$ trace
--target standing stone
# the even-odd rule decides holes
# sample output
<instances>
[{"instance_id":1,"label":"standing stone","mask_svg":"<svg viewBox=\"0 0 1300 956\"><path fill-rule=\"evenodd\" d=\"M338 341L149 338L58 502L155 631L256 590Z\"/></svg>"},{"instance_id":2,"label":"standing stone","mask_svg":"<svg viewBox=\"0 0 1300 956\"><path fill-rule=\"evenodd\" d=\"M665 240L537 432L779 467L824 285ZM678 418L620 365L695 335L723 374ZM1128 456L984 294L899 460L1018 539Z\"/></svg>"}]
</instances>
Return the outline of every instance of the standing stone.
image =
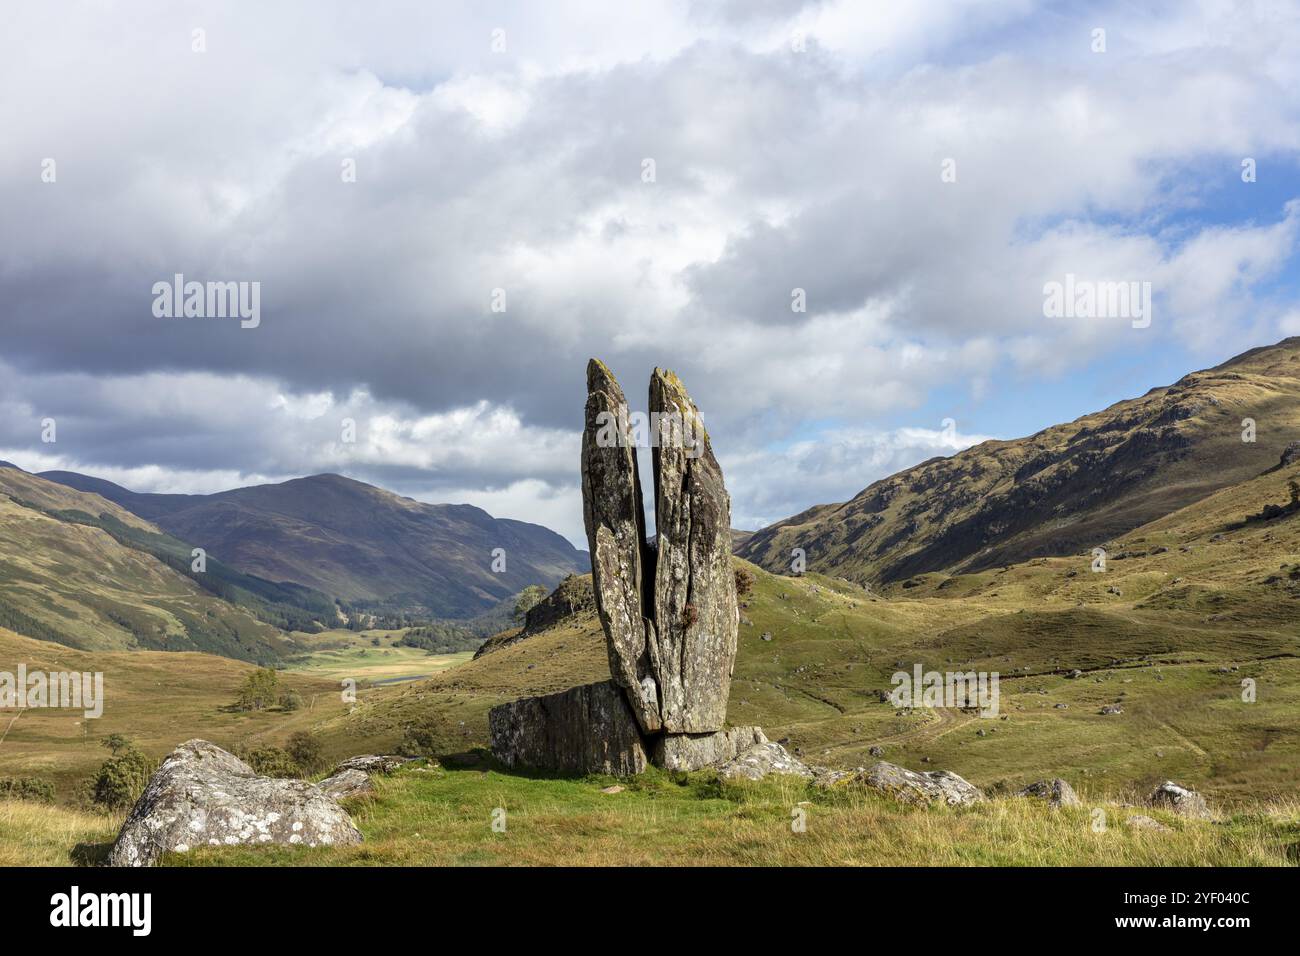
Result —
<instances>
[{"instance_id":1,"label":"standing stone","mask_svg":"<svg viewBox=\"0 0 1300 956\"><path fill-rule=\"evenodd\" d=\"M628 701L641 729L650 734L662 728L657 684L651 673L649 652L654 626L647 618L653 605L643 599L653 575L654 557L646 543L645 522L635 447L627 434L628 410L624 393L607 366L593 358L587 368L588 386L581 463L585 526L591 554L593 585L599 616L605 633L611 673L616 683L627 692Z\"/></svg>"},{"instance_id":2,"label":"standing stone","mask_svg":"<svg viewBox=\"0 0 1300 956\"><path fill-rule=\"evenodd\" d=\"M623 776L644 772L646 765L646 754L637 723L621 688L611 680L572 688L556 694L522 699L492 708L488 714L493 756L509 767L524 767L579 775L596 773Z\"/></svg>"},{"instance_id":3,"label":"standing stone","mask_svg":"<svg viewBox=\"0 0 1300 956\"><path fill-rule=\"evenodd\" d=\"M672 733L706 733L723 729L737 640L739 614L730 549L730 499L699 413L676 374L657 368L651 378L649 411L655 432L652 453L656 498L657 552L654 571L654 631L648 635L650 664L658 679L663 728Z\"/></svg>"}]
</instances>

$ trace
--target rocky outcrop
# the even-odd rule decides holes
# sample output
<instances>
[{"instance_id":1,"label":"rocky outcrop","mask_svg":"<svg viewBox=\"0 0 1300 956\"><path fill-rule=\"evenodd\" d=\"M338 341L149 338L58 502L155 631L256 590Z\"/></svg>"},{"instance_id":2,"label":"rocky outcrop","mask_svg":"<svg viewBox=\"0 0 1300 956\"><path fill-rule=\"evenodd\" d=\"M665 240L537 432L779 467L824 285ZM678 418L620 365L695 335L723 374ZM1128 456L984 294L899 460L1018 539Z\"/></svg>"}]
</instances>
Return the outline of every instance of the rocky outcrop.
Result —
<instances>
[{"instance_id":1,"label":"rocky outcrop","mask_svg":"<svg viewBox=\"0 0 1300 956\"><path fill-rule=\"evenodd\" d=\"M568 623L596 613L591 575L569 575L548 595L526 612L522 628L504 631L487 639L474 654L474 660L493 652L511 646L562 623Z\"/></svg>"},{"instance_id":2,"label":"rocky outcrop","mask_svg":"<svg viewBox=\"0 0 1300 956\"><path fill-rule=\"evenodd\" d=\"M739 616L730 544L730 501L721 472L697 408L678 377L670 371L656 369L651 380L649 409L652 422L658 417L659 427L652 451L656 497L657 551L654 580L654 648L651 655L660 689L663 726L672 733L702 733L723 728L736 650Z\"/></svg>"},{"instance_id":3,"label":"rocky outcrop","mask_svg":"<svg viewBox=\"0 0 1300 956\"><path fill-rule=\"evenodd\" d=\"M488 716L494 756L508 767L528 768L579 775L592 774L630 775L643 772L646 766L646 751L636 720L620 687L611 680L577 687L556 694L526 698L492 708Z\"/></svg>"},{"instance_id":4,"label":"rocky outcrop","mask_svg":"<svg viewBox=\"0 0 1300 956\"><path fill-rule=\"evenodd\" d=\"M1180 816L1195 819L1209 819L1212 815L1206 802L1201 794L1170 781L1165 781L1153 791L1147 802L1152 806L1169 810Z\"/></svg>"},{"instance_id":5,"label":"rocky outcrop","mask_svg":"<svg viewBox=\"0 0 1300 956\"><path fill-rule=\"evenodd\" d=\"M108 863L115 866L150 866L165 852L183 852L202 846L279 844L286 845L347 845L361 843L362 837L340 805L318 787L303 781L260 777L247 764L213 744L196 738L180 745L162 762L129 814L110 852Z\"/></svg>"},{"instance_id":6,"label":"rocky outcrop","mask_svg":"<svg viewBox=\"0 0 1300 956\"><path fill-rule=\"evenodd\" d=\"M754 727L739 727L707 734L664 734L654 739L651 752L651 759L654 764L668 770L692 771L724 764L751 747L769 742L761 729Z\"/></svg>"},{"instance_id":7,"label":"rocky outcrop","mask_svg":"<svg viewBox=\"0 0 1300 956\"><path fill-rule=\"evenodd\" d=\"M1078 806L1081 802L1072 787L1064 780L1059 777L1049 781L1038 781L1027 786L1018 792L1018 796L1035 798L1045 801L1051 808L1056 809L1063 806Z\"/></svg>"},{"instance_id":8,"label":"rocky outcrop","mask_svg":"<svg viewBox=\"0 0 1300 956\"><path fill-rule=\"evenodd\" d=\"M596 605L606 637L611 672L616 683L627 692L628 701L642 730L651 734L662 727L657 681L652 673L651 656L655 642L652 612L645 603L646 582L653 573L654 556L646 543L644 512L635 445L628 431L628 405L621 388L604 364L592 358L587 369L588 387L581 464L585 527L590 548Z\"/></svg>"},{"instance_id":9,"label":"rocky outcrop","mask_svg":"<svg viewBox=\"0 0 1300 956\"><path fill-rule=\"evenodd\" d=\"M719 777L728 780L760 780L770 775L790 775L808 778L814 776L813 771L791 755L781 744L767 741L750 747L719 768Z\"/></svg>"},{"instance_id":10,"label":"rocky outcrop","mask_svg":"<svg viewBox=\"0 0 1300 956\"><path fill-rule=\"evenodd\" d=\"M856 777L855 781L905 803L918 804L942 803L952 806L968 805L983 800L983 793L962 777L947 771L916 772L881 761Z\"/></svg>"}]
</instances>

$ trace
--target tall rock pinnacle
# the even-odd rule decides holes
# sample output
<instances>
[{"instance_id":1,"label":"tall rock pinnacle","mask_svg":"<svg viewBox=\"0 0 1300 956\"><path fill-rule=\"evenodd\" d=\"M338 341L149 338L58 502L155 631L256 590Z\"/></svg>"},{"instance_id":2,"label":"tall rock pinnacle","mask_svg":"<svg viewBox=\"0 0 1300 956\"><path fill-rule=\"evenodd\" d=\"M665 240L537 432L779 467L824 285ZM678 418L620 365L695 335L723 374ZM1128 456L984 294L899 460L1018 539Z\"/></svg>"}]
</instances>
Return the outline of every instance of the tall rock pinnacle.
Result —
<instances>
[{"instance_id":1,"label":"tall rock pinnacle","mask_svg":"<svg viewBox=\"0 0 1300 956\"><path fill-rule=\"evenodd\" d=\"M731 676L737 648L738 607L730 543L730 499L697 408L679 378L671 371L656 369L650 381L649 412L655 430L652 453L658 538L653 599L656 628L650 653L660 691L663 726L672 733L704 733L723 729Z\"/></svg>"}]
</instances>

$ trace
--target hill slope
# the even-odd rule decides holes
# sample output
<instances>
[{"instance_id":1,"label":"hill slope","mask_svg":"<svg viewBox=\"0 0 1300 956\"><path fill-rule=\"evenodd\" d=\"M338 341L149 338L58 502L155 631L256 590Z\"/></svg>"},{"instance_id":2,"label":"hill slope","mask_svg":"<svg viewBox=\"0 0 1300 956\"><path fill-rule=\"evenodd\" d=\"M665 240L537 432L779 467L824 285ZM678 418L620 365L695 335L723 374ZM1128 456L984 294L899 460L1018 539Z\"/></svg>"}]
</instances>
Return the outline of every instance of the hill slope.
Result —
<instances>
[{"instance_id":1,"label":"hill slope","mask_svg":"<svg viewBox=\"0 0 1300 956\"><path fill-rule=\"evenodd\" d=\"M155 554L127 542L166 541L155 527L98 496L69 489L13 468L0 468L0 623L30 637L87 649L133 649L200 650L252 661L273 661L292 648L282 633L243 609L215 596Z\"/></svg>"},{"instance_id":2,"label":"hill slope","mask_svg":"<svg viewBox=\"0 0 1300 956\"><path fill-rule=\"evenodd\" d=\"M533 583L554 584L568 574L587 570L587 556L559 535L537 524L495 518L474 506L424 504L342 476L322 475L208 495L138 494L97 478L65 472L45 472L41 477L100 495L246 573L275 582L292 582L362 606L421 610L438 617L468 617L481 613ZM505 572L492 571L493 551L505 549Z\"/></svg>"},{"instance_id":3,"label":"hill slope","mask_svg":"<svg viewBox=\"0 0 1300 956\"><path fill-rule=\"evenodd\" d=\"M1175 384L1015 441L988 441L947 458L932 459L871 485L847 503L818 506L755 533L736 553L772 571L788 570L792 548L804 548L809 568L861 581L892 582L930 571L978 571L1041 556L1068 554L1106 544L1116 536L1274 467L1288 443L1300 437L1300 337L1251 351L1214 368L1188 375ZM1257 441L1242 442L1242 421L1249 417L1257 423Z\"/></svg>"}]
</instances>

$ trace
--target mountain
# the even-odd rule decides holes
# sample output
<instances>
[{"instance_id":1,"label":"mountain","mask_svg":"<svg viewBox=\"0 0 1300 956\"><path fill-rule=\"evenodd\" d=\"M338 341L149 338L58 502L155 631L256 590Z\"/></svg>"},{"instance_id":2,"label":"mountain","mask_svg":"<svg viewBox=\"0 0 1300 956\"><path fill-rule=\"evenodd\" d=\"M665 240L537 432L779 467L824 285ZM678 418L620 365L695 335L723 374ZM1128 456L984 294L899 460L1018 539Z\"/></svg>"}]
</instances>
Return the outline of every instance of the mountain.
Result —
<instances>
[{"instance_id":1,"label":"mountain","mask_svg":"<svg viewBox=\"0 0 1300 956\"><path fill-rule=\"evenodd\" d=\"M568 574L588 570L587 554L543 526L495 517L472 505L424 504L343 476L327 474L205 495L139 494L98 478L65 472L45 472L42 478L101 496L244 573L275 582L292 582L364 608L418 610L440 617L460 618L478 615L531 584L553 585ZM494 550L504 550L504 571L493 570Z\"/></svg>"},{"instance_id":2,"label":"mountain","mask_svg":"<svg viewBox=\"0 0 1300 956\"><path fill-rule=\"evenodd\" d=\"M789 570L792 548L805 549L808 568L863 582L889 583L927 572L970 572L1016 563L1032 557L1073 554L1111 543L1117 536L1275 467L1289 443L1300 437L1300 336L1254 349L1216 367L1185 376L1176 383L1020 440L985 442L950 457L934 458L873 484L846 503L819 505L755 533L735 553L773 571ZM1244 419L1255 421L1255 442L1243 441Z\"/></svg>"},{"instance_id":3,"label":"mountain","mask_svg":"<svg viewBox=\"0 0 1300 956\"><path fill-rule=\"evenodd\" d=\"M250 610L220 598L209 588L228 588L261 611L272 606L271 600L236 587L215 562L204 577L187 575L189 547L170 539L155 526L98 495L74 490L12 467L0 467L0 625L29 637L89 650L141 649L203 651L249 661L272 662L293 649L285 635ZM251 582L278 599L284 593L267 582Z\"/></svg>"}]
</instances>

